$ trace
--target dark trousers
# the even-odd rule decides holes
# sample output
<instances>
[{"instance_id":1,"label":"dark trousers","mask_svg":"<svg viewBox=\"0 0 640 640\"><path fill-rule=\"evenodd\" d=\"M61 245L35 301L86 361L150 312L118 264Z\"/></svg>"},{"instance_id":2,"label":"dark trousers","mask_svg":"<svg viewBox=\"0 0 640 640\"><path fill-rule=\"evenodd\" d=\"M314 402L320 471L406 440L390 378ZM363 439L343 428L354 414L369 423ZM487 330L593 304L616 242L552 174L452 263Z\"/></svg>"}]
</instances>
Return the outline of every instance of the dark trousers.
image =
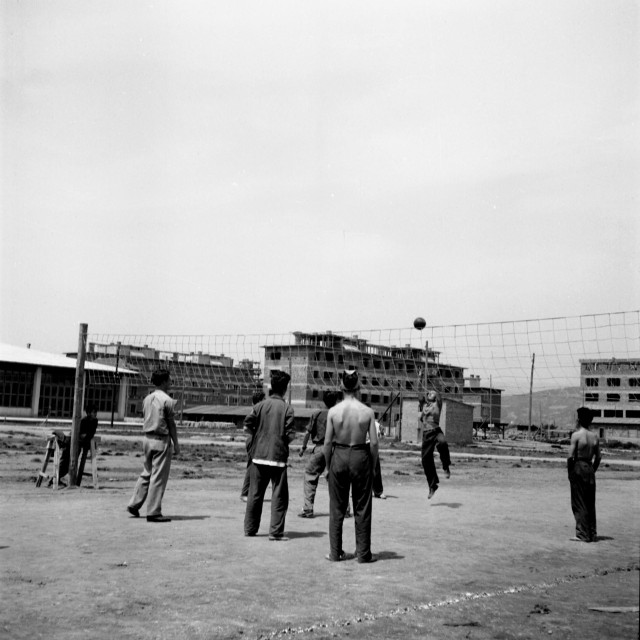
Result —
<instances>
[{"instance_id":1,"label":"dark trousers","mask_svg":"<svg viewBox=\"0 0 640 640\"><path fill-rule=\"evenodd\" d=\"M287 471L286 467L280 467L251 463L250 468L250 484L245 515L244 526L245 535L254 536L258 531L262 513L264 498L267 487L271 482L272 488L271 517L269 535L278 537L284 535L286 513L288 509L289 495L288 488Z\"/></svg>"},{"instance_id":2,"label":"dark trousers","mask_svg":"<svg viewBox=\"0 0 640 640\"><path fill-rule=\"evenodd\" d=\"M442 464L444 470L447 471L450 466L450 457L448 445L441 430L439 427L423 432L422 447L421 453L422 465L430 488L437 488L439 481L434 460L434 449L437 448Z\"/></svg>"},{"instance_id":3,"label":"dark trousers","mask_svg":"<svg viewBox=\"0 0 640 640\"><path fill-rule=\"evenodd\" d=\"M247 497L248 495L250 483L250 468L252 460L252 454L251 449L253 441L253 435L248 435L246 439L247 463L245 475L241 492L241 497Z\"/></svg>"},{"instance_id":4,"label":"dark trousers","mask_svg":"<svg viewBox=\"0 0 640 640\"><path fill-rule=\"evenodd\" d=\"M58 431L59 432L55 432L60 450L60 460L58 470L58 477L62 478L68 474L70 466L70 451L71 437ZM82 433L80 436L80 445L79 454L82 455L84 451L89 449L91 438L87 439Z\"/></svg>"},{"instance_id":5,"label":"dark trousers","mask_svg":"<svg viewBox=\"0 0 640 640\"><path fill-rule=\"evenodd\" d=\"M368 447L356 448L335 446L332 455L329 476L330 518L329 524L330 555L333 560L338 560L342 553L343 522L349 503L350 489L352 496L356 543L356 554L358 558L365 561L371 559L372 487L372 468L371 457Z\"/></svg>"},{"instance_id":6,"label":"dark trousers","mask_svg":"<svg viewBox=\"0 0 640 640\"><path fill-rule=\"evenodd\" d=\"M379 456L376 460L376 464L373 473L373 480L372 484L373 492L375 496L379 496L384 493L381 471L380 462Z\"/></svg>"},{"instance_id":7,"label":"dark trousers","mask_svg":"<svg viewBox=\"0 0 640 640\"><path fill-rule=\"evenodd\" d=\"M246 470L242 487L241 492L241 497L247 497L249 492L250 482L250 476L251 458L248 458L247 463Z\"/></svg>"},{"instance_id":8,"label":"dark trousers","mask_svg":"<svg viewBox=\"0 0 640 640\"><path fill-rule=\"evenodd\" d=\"M576 524L576 537L585 541L592 541L597 537L596 520L596 490L595 473L590 462L577 460L570 475L571 499L571 504Z\"/></svg>"}]
</instances>

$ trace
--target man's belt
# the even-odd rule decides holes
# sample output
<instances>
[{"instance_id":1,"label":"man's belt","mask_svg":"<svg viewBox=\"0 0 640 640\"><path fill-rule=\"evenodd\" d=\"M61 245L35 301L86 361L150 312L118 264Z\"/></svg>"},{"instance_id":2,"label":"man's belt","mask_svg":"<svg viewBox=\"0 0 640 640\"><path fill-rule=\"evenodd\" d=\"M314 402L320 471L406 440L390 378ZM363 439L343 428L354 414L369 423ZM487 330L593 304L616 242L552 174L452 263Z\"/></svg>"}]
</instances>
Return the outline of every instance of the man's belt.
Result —
<instances>
[{"instance_id":1,"label":"man's belt","mask_svg":"<svg viewBox=\"0 0 640 640\"><path fill-rule=\"evenodd\" d=\"M334 446L337 448L351 449L358 450L365 450L369 447L366 443L351 445L344 444L340 443L334 443Z\"/></svg>"}]
</instances>

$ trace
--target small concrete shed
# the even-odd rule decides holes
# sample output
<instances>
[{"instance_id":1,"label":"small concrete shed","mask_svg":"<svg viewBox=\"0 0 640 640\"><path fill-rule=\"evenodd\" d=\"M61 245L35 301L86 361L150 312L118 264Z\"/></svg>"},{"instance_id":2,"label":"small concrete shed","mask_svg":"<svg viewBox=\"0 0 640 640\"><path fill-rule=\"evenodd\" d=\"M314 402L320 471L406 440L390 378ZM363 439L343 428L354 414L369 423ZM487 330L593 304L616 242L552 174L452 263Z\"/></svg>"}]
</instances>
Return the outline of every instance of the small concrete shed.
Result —
<instances>
[{"instance_id":1,"label":"small concrete shed","mask_svg":"<svg viewBox=\"0 0 640 640\"><path fill-rule=\"evenodd\" d=\"M449 444L468 444L472 442L473 434L473 406L460 401L449 398L444 398L440 420L440 426ZM422 439L422 425L419 420L418 397L404 397L402 403L400 441L405 442L421 443Z\"/></svg>"}]
</instances>

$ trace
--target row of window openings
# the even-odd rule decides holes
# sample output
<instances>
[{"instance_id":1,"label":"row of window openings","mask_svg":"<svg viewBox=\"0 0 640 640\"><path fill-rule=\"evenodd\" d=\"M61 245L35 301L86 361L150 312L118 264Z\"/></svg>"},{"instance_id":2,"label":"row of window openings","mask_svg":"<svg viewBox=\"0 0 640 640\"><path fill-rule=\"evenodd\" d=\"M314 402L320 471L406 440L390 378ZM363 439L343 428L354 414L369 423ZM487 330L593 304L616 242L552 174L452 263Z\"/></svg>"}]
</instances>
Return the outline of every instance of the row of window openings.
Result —
<instances>
[{"instance_id":1,"label":"row of window openings","mask_svg":"<svg viewBox=\"0 0 640 640\"><path fill-rule=\"evenodd\" d=\"M391 386L389 381L386 379L384 379L381 385L379 378L372 378L371 381L372 386L382 386L387 387ZM333 382L335 377L333 373L328 371L324 371L322 375L322 379L329 382ZM320 372L314 369L313 374L313 379L320 379ZM368 384L368 376L361 376L361 383L364 385Z\"/></svg>"},{"instance_id":2,"label":"row of window openings","mask_svg":"<svg viewBox=\"0 0 640 640\"><path fill-rule=\"evenodd\" d=\"M383 379L382 385L379 378L371 378L371 386L379 386L388 387L395 386L387 379ZM322 377L323 381L330 383L335 383L335 378L332 372L324 371ZM415 381L405 381L405 388L412 391L415 387ZM365 385L369 384L369 380L367 376L361 376L361 383ZM313 371L313 379L320 379L320 371ZM446 388L444 391L447 393L452 392L457 392L457 389ZM397 381L399 388L401 385L401 381Z\"/></svg>"},{"instance_id":3,"label":"row of window openings","mask_svg":"<svg viewBox=\"0 0 640 640\"><path fill-rule=\"evenodd\" d=\"M217 386L209 385L208 384L207 389L211 389L217 392L223 390L244 392L248 394L253 391L253 387L242 386L238 384L226 384ZM127 395L130 398L142 399L152 391L152 388L145 388L132 387ZM198 394L196 390L195 394L190 393L190 388L186 387L184 391L184 397L187 398L191 397L194 398L200 397L204 398L208 398L209 396ZM183 393L183 389L180 387L173 387L169 395L174 398L180 398Z\"/></svg>"},{"instance_id":4,"label":"row of window openings","mask_svg":"<svg viewBox=\"0 0 640 640\"><path fill-rule=\"evenodd\" d=\"M383 369L387 371L392 369L396 371L405 371L408 373L414 373L421 367L416 367L415 363L391 362L373 360L373 370ZM315 353L313 360L315 362L334 362L334 354L329 353L325 354ZM460 371L444 369L439 371L437 375L446 378L460 378ZM280 360L283 355L279 352L274 352L270 354L270 359L275 360ZM365 358L362 362L362 366L365 370L371 367L371 361ZM338 365L344 365L344 357L338 354L337 361ZM356 363L350 363L351 366L357 367Z\"/></svg>"},{"instance_id":5,"label":"row of window openings","mask_svg":"<svg viewBox=\"0 0 640 640\"><path fill-rule=\"evenodd\" d=\"M606 402L620 402L621 398L621 395L617 393L606 393ZM585 393L585 402L598 402L599 400L600 394L596 393ZM640 394L636 393L630 393L628 396L628 402L640 402Z\"/></svg>"},{"instance_id":6,"label":"row of window openings","mask_svg":"<svg viewBox=\"0 0 640 640\"><path fill-rule=\"evenodd\" d=\"M237 395L233 396L225 396L207 395L195 393L185 393L183 397L182 394L174 394L172 397L176 398L179 402L183 398L185 402L190 401L196 401L205 403L214 402L221 399L227 403L230 401L234 404L239 404L241 397L246 401L250 399L250 394L246 393L242 396Z\"/></svg>"},{"instance_id":7,"label":"row of window openings","mask_svg":"<svg viewBox=\"0 0 640 640\"><path fill-rule=\"evenodd\" d=\"M224 381L220 378L208 379L203 378L197 379L193 378L177 379L172 379L172 389L191 388L201 388L205 389L222 388L238 388L242 385L233 382L238 379L234 377L231 382L230 380ZM246 386L255 384L255 378L247 377L240 380Z\"/></svg>"},{"instance_id":8,"label":"row of window openings","mask_svg":"<svg viewBox=\"0 0 640 640\"><path fill-rule=\"evenodd\" d=\"M621 387L621 378L606 378L606 387ZM594 377L585 378L585 385L588 387L598 387L600 379ZM629 387L640 387L640 378L628 378L627 383Z\"/></svg>"},{"instance_id":9,"label":"row of window openings","mask_svg":"<svg viewBox=\"0 0 640 640\"><path fill-rule=\"evenodd\" d=\"M615 418L621 418L625 417L625 412L621 410L606 409L602 411L600 410L592 410L592 412L594 417ZM640 418L640 410L626 410L626 418Z\"/></svg>"}]
</instances>

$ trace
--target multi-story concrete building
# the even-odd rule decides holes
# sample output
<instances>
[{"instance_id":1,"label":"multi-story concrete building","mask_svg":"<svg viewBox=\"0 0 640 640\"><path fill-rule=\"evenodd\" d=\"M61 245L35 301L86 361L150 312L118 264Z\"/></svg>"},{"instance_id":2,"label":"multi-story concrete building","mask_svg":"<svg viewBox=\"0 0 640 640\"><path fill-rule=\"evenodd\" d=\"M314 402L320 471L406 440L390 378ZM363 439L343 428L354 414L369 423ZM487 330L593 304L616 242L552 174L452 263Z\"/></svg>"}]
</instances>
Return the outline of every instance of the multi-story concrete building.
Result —
<instances>
[{"instance_id":1,"label":"multi-story concrete building","mask_svg":"<svg viewBox=\"0 0 640 640\"><path fill-rule=\"evenodd\" d=\"M590 359L580 360L581 372L581 389L584 405L590 408L594 414L593 426L603 439L640 442L640 359Z\"/></svg>"},{"instance_id":2,"label":"multi-story concrete building","mask_svg":"<svg viewBox=\"0 0 640 640\"><path fill-rule=\"evenodd\" d=\"M323 333L294 332L295 343L270 346L265 346L265 363L264 378L268 381L270 369L282 369L292 375L288 398L294 407L322 407L322 391L339 388L341 372L347 368L355 368L360 372L361 386L361 401L370 404L384 424L393 425L399 418L399 397L424 395L425 360L425 350L407 345L403 347L372 344L357 336L343 336L328 331ZM462 400L464 381L464 369L458 366L440 363L439 352L429 349L427 364L428 389L437 389L441 394Z\"/></svg>"},{"instance_id":3,"label":"multi-story concrete building","mask_svg":"<svg viewBox=\"0 0 640 640\"><path fill-rule=\"evenodd\" d=\"M181 411L197 405L240 406L251 405L251 398L254 391L262 386L260 378L261 370L258 362L243 360L234 365L234 359L223 355L213 355L200 352L194 353L185 353L162 351L144 346L140 347L126 344L106 344L90 343L87 352L87 360L135 371L136 375L130 381L125 405L126 417L136 417L142 415L142 403L145 396L153 389L150 380L153 370L162 367L168 369L172 375L172 388L171 395L178 400L177 409Z\"/></svg>"}]
</instances>

